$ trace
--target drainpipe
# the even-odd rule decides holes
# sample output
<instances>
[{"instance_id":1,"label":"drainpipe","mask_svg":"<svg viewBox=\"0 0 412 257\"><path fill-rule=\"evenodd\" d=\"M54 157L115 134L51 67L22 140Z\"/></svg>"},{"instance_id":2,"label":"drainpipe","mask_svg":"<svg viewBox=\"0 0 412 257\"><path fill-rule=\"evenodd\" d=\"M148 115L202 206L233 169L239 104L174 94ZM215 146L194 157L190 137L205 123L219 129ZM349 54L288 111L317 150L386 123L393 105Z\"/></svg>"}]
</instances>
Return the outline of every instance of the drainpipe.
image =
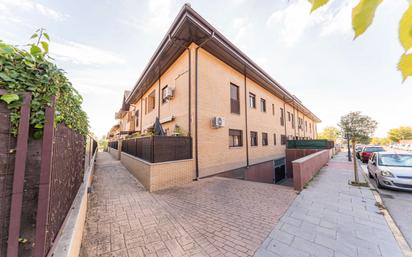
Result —
<instances>
[{"instance_id":1,"label":"drainpipe","mask_svg":"<svg viewBox=\"0 0 412 257\"><path fill-rule=\"evenodd\" d=\"M190 138L191 134L191 125L192 121L191 114L191 52L190 48L185 46L185 45L179 43L176 39L177 38L171 38L170 34L169 37L172 40L173 44L176 44L183 48L185 48L188 52L188 96L188 135Z\"/></svg>"},{"instance_id":2,"label":"drainpipe","mask_svg":"<svg viewBox=\"0 0 412 257\"><path fill-rule=\"evenodd\" d=\"M198 149L198 50L205 44L214 37L214 31L212 31L211 35L205 40L196 47L195 52L195 156L196 176L196 180L200 179L199 178L199 170Z\"/></svg>"},{"instance_id":3,"label":"drainpipe","mask_svg":"<svg viewBox=\"0 0 412 257\"><path fill-rule=\"evenodd\" d=\"M143 119L142 121L143 113L143 95L140 99L141 103L140 114L140 124L139 122L140 128L140 134L143 134Z\"/></svg>"},{"instance_id":4,"label":"drainpipe","mask_svg":"<svg viewBox=\"0 0 412 257\"><path fill-rule=\"evenodd\" d=\"M246 159L247 169L249 166L249 152L248 143L249 145L248 136L248 123L247 112L248 108L247 93L247 87L246 80L247 82L246 71L246 67L245 65L244 76L244 84L245 104L245 133L246 151Z\"/></svg>"},{"instance_id":5,"label":"drainpipe","mask_svg":"<svg viewBox=\"0 0 412 257\"><path fill-rule=\"evenodd\" d=\"M157 117L158 117L160 123L160 107L161 103L160 99L161 83L161 79L160 81L161 76L160 63L159 61L158 68L158 113Z\"/></svg>"},{"instance_id":6,"label":"drainpipe","mask_svg":"<svg viewBox=\"0 0 412 257\"><path fill-rule=\"evenodd\" d=\"M295 103L296 105L295 100L293 100L293 111L294 115L293 116L294 132L294 136L295 138L293 139L296 139L296 112L294 111L296 111L295 107L296 109L295 105Z\"/></svg>"},{"instance_id":7,"label":"drainpipe","mask_svg":"<svg viewBox=\"0 0 412 257\"><path fill-rule=\"evenodd\" d=\"M287 125L286 110L286 101L284 97L283 100L284 101L283 106L284 106L283 111L284 123L285 133L286 141L287 139Z\"/></svg>"}]
</instances>

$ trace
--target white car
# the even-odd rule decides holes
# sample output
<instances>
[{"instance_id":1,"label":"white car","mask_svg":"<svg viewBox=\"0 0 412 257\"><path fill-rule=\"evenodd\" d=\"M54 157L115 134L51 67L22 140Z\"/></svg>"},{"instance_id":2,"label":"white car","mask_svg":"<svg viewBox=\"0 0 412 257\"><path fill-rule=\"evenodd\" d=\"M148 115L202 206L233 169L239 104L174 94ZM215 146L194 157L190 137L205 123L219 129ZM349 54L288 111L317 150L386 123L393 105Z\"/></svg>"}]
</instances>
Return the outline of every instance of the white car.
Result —
<instances>
[{"instance_id":1,"label":"white car","mask_svg":"<svg viewBox=\"0 0 412 257\"><path fill-rule=\"evenodd\" d=\"M367 168L370 178L374 178L376 180L378 188L386 188L401 189L405 190L412 191L412 153L382 152L377 152L373 153L368 163Z\"/></svg>"}]
</instances>

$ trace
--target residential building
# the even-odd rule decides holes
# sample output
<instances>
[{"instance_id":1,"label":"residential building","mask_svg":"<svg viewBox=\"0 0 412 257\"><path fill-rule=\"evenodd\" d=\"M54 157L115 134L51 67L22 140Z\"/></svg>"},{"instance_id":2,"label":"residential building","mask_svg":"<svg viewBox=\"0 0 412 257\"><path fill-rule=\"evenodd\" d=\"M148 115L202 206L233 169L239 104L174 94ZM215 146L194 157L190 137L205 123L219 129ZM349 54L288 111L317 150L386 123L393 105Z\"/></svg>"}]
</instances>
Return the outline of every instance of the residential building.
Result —
<instances>
[{"instance_id":1,"label":"residential building","mask_svg":"<svg viewBox=\"0 0 412 257\"><path fill-rule=\"evenodd\" d=\"M235 46L187 4L182 9L141 75L132 91L125 93L122 108L116 115L120 122L120 134L139 132L144 135L152 128L157 117L168 135L184 134L193 138L194 178L200 178L222 173L240 170L245 173L252 166L263 170L284 167L285 150L287 139L314 139L317 135L317 125L320 121L299 99L289 92Z\"/></svg>"}]
</instances>

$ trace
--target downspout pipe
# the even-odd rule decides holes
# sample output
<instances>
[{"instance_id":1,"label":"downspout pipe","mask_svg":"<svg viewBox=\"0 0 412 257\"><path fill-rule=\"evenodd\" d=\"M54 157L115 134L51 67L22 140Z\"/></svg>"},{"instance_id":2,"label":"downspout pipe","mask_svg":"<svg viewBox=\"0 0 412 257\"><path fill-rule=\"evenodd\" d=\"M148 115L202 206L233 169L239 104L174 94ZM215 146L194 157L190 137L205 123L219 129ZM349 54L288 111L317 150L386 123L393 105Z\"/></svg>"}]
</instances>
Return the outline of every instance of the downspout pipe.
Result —
<instances>
[{"instance_id":1,"label":"downspout pipe","mask_svg":"<svg viewBox=\"0 0 412 257\"><path fill-rule=\"evenodd\" d=\"M198 147L198 52L199 48L200 48L214 37L214 31L212 31L211 35L201 43L195 48L195 158L196 176L196 180L200 179L199 178L199 168Z\"/></svg>"},{"instance_id":2,"label":"downspout pipe","mask_svg":"<svg viewBox=\"0 0 412 257\"><path fill-rule=\"evenodd\" d=\"M245 98L244 96L245 102L245 134L246 152L246 164L247 164L246 168L249 168L249 150L248 145L249 147L248 135L249 131L248 133L248 103L247 98L248 100L247 89L247 78L246 71L247 73L246 66L245 64L244 75L244 90Z\"/></svg>"}]
</instances>

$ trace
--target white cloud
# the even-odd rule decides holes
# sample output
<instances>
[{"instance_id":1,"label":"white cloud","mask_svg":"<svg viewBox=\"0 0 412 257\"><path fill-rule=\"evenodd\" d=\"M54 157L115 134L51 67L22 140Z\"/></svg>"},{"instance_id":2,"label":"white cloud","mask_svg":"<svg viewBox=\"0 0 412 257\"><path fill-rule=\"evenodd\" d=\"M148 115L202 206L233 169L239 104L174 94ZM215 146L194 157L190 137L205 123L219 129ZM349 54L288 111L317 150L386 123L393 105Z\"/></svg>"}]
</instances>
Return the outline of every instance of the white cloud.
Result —
<instances>
[{"instance_id":1,"label":"white cloud","mask_svg":"<svg viewBox=\"0 0 412 257\"><path fill-rule=\"evenodd\" d=\"M249 34L253 29L253 25L249 18L247 17L238 17L233 20L233 27L236 32L236 33L233 40L236 45L243 50L247 50L246 43L244 43L250 39L250 34Z\"/></svg>"},{"instance_id":2,"label":"white cloud","mask_svg":"<svg viewBox=\"0 0 412 257\"><path fill-rule=\"evenodd\" d=\"M171 13L172 8L174 0L152 0L148 2L147 11L144 11L145 15L138 17L134 14L129 17L125 18L119 19L119 22L133 27L138 30L146 33L150 33L150 32L158 34L160 30L161 31L165 31L168 27L170 25Z\"/></svg>"},{"instance_id":3,"label":"white cloud","mask_svg":"<svg viewBox=\"0 0 412 257\"><path fill-rule=\"evenodd\" d=\"M11 13L18 10L19 11L23 11L30 12L34 11L39 13L45 16L55 20L64 20L67 16L62 13L57 11L42 4L38 3L33 0L0 0L0 12L1 16L6 15L12 17Z\"/></svg>"},{"instance_id":4,"label":"white cloud","mask_svg":"<svg viewBox=\"0 0 412 257\"><path fill-rule=\"evenodd\" d=\"M50 53L52 57L58 60L75 63L75 64L92 65L122 64L126 61L121 57L115 53L101 49L91 46L79 43L70 41L60 43L51 41L50 46Z\"/></svg>"},{"instance_id":5,"label":"white cloud","mask_svg":"<svg viewBox=\"0 0 412 257\"><path fill-rule=\"evenodd\" d=\"M281 40L288 45L292 45L301 39L306 31L314 27L320 28L320 35L324 36L335 33L350 34L351 32L351 10L354 5L355 0L345 1L333 1L325 6L317 10L313 13L310 13L311 5L307 0L296 0L294 1L290 1L284 9L274 11L268 19L266 23L267 26L278 30Z\"/></svg>"}]
</instances>

